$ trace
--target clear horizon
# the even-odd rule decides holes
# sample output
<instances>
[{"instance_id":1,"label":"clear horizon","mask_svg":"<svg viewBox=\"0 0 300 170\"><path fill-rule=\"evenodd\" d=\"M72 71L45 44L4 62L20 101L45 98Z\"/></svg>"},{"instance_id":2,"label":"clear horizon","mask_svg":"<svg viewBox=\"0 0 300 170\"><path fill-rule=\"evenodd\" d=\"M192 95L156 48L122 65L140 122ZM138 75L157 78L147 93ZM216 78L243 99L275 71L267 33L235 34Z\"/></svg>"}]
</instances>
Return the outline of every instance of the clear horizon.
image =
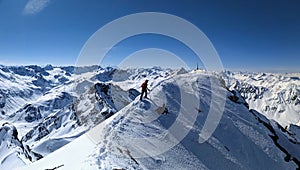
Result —
<instances>
[{"instance_id":1,"label":"clear horizon","mask_svg":"<svg viewBox=\"0 0 300 170\"><path fill-rule=\"evenodd\" d=\"M35 0L24 1L10 0L1 0L0 5L0 18L1 22L0 29L0 65L39 65L74 66L82 48L86 42L95 32L106 24L118 18L131 14L143 12L162 12L178 16L190 22L200 29L208 37L218 53L225 70L259 72L300 72L300 14L299 10L300 2L291 0L285 1L253 1L243 2L232 0L227 2L221 1L208 2L188 1L167 1L156 3L152 1L102 1L92 0L87 2L82 0L64 0L60 1L50 0L39 1ZM203 67L200 60L190 49L180 42L168 37L156 35L137 35L124 40L114 46L102 63L94 63L104 66L118 66L123 59L138 52L143 55L143 59L137 58L130 63L138 65L156 64L152 59L151 52L145 53L146 48L162 49L180 57L180 61L192 69L196 67L196 63ZM173 65L166 60L163 60L165 65Z\"/></svg>"},{"instance_id":2,"label":"clear horizon","mask_svg":"<svg viewBox=\"0 0 300 170\"><path fill-rule=\"evenodd\" d=\"M50 65L54 67L70 67L68 66L75 67L88 67L99 66L103 68L109 68L107 67L122 69L149 69L157 67L159 68L166 69L172 69L174 70L183 68L187 70L188 71L195 70L197 66L195 65L196 66L192 68L176 67L171 68L169 67L154 66L144 67L126 67L114 65L109 66L93 65L80 66L72 65L64 65L46 64L40 64L42 65L34 64L26 64L28 65L20 64L10 64L12 65L6 64L0 64L0 66L9 67L19 67L34 66L45 67ZM296 74L300 73L297 69L292 69L288 70L282 69L273 69L267 70L267 69L263 71L240 69L236 69L224 68L223 72L224 71L238 72L255 73L265 73L284 74L288 73L286 74L292 73L290 74L296 73ZM203 67L199 67L200 70L207 70Z\"/></svg>"}]
</instances>

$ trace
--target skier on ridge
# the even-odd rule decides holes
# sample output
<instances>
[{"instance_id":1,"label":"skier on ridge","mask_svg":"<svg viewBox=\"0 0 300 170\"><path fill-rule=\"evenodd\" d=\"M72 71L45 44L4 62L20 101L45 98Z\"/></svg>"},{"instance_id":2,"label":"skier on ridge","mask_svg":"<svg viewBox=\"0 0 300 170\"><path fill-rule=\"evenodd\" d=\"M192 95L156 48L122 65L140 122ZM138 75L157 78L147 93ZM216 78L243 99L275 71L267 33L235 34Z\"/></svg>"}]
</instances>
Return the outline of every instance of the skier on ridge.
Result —
<instances>
[{"instance_id":1,"label":"skier on ridge","mask_svg":"<svg viewBox=\"0 0 300 170\"><path fill-rule=\"evenodd\" d=\"M147 96L147 90L149 90L149 91L151 90L147 87L148 83L147 85L148 81L149 80L145 80L145 82L143 82L141 86L142 88L141 96L140 97L141 102L144 94L145 94L145 98L149 98Z\"/></svg>"}]
</instances>

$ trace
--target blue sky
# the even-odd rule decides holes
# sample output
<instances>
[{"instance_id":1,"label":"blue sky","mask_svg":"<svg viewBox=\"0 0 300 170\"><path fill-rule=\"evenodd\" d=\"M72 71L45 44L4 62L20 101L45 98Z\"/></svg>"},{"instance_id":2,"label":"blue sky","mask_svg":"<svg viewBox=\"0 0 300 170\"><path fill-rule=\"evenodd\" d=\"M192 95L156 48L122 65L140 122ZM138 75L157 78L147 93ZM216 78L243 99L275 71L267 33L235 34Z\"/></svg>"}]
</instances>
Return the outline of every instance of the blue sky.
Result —
<instances>
[{"instance_id":1,"label":"blue sky","mask_svg":"<svg viewBox=\"0 0 300 170\"><path fill-rule=\"evenodd\" d=\"M155 1L139 0L25 0L0 0L0 64L11 65L22 65L33 64L44 65L48 64L59 65L75 65L81 49L90 36L107 23L126 15L141 12L162 12L172 14L191 22L206 34L218 52L225 69L256 71L300 71L300 1L294 0L272 0L268 1L252 0L245 1L237 0L220 1L176 0ZM179 56L189 67L195 67L197 62L201 63L193 53L183 44L173 39L162 36L148 34L136 36L125 40L116 45L109 53L102 64L107 65L118 65L123 58L137 51L149 48L160 48L171 52Z\"/></svg>"}]
</instances>

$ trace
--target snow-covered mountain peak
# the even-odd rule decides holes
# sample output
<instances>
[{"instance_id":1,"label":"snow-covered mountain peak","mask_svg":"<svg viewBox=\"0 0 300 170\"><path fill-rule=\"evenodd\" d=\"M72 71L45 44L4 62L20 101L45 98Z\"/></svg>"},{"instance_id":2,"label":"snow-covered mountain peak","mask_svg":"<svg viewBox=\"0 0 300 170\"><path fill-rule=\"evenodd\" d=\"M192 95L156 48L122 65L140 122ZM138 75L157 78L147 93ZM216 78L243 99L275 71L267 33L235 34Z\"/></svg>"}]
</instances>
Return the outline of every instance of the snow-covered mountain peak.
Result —
<instances>
[{"instance_id":1,"label":"snow-covered mountain peak","mask_svg":"<svg viewBox=\"0 0 300 170\"><path fill-rule=\"evenodd\" d=\"M0 154L1 168L4 169L11 169L15 168L19 166L23 166L31 161L35 161L41 158L42 158L42 156L34 152L32 152L28 146L23 144L18 138L18 133L16 127L8 123L4 123L0 129L0 150L1 150Z\"/></svg>"},{"instance_id":2,"label":"snow-covered mountain peak","mask_svg":"<svg viewBox=\"0 0 300 170\"><path fill-rule=\"evenodd\" d=\"M276 120L278 122L283 126L288 126L291 124L300 125L300 74L296 73L283 74L277 73L246 73L226 72L223 76L229 89L238 91L248 103L251 109L256 109L270 119Z\"/></svg>"},{"instance_id":3,"label":"snow-covered mountain peak","mask_svg":"<svg viewBox=\"0 0 300 170\"><path fill-rule=\"evenodd\" d=\"M137 98L104 121L71 143L61 148L37 162L20 169L35 169L40 167L44 168L79 169L221 169L294 169L298 166L299 154L295 149L299 147L299 143L296 137L292 137L289 131L285 131L280 125L273 121L269 121L266 117L253 110L249 111L241 96L230 92L220 83L217 88L224 91L226 101L223 115L216 130L208 140L203 143L199 141L199 136L210 111L212 96L211 79L222 82L222 80L214 74L203 72L193 72L164 79L154 85L148 99L141 101ZM183 94L189 97L190 107L184 107L186 114L180 115ZM113 86L119 83L120 87L124 86L125 82L113 82ZM99 90L104 93L110 88L104 88L107 90ZM223 97L217 94L217 99ZM129 85L133 82L129 80Z\"/></svg>"},{"instance_id":4,"label":"snow-covered mountain peak","mask_svg":"<svg viewBox=\"0 0 300 170\"><path fill-rule=\"evenodd\" d=\"M189 72L183 69L173 70L156 67L147 69L131 69L103 68L98 66L80 67L59 67L48 65L44 67L36 66L16 66L12 67L0 66L0 111L1 123L7 122L1 129L1 134L4 138L1 144L1 160L0 169L11 169L26 164L30 164L25 169L147 169L251 169L258 168L264 169L294 169L299 166L299 127L296 126L299 107L299 74L242 73L230 72L219 73L200 70ZM145 79L149 79L149 98L139 102L140 85ZM207 125L217 125L215 132L206 141L201 132L207 132ZM216 114L221 109L223 114L218 121ZM18 162L13 166L8 167L12 160ZM207 121L210 116L214 118L212 122ZM224 106L219 102L224 101ZM265 111L270 106L270 111ZM9 141L14 141L12 146ZM289 129L284 127L290 125Z\"/></svg>"}]
</instances>

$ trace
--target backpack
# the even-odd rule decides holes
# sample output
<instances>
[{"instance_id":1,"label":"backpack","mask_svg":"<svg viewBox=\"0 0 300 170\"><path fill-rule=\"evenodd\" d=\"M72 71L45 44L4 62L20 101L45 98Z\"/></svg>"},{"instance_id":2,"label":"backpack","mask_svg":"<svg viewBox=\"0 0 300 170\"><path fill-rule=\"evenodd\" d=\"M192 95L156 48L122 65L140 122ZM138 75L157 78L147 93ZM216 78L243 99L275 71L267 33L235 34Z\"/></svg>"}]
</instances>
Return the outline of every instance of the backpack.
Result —
<instances>
[{"instance_id":1,"label":"backpack","mask_svg":"<svg viewBox=\"0 0 300 170\"><path fill-rule=\"evenodd\" d=\"M147 86L147 85L144 81L144 84L143 82L141 86L144 90Z\"/></svg>"}]
</instances>

